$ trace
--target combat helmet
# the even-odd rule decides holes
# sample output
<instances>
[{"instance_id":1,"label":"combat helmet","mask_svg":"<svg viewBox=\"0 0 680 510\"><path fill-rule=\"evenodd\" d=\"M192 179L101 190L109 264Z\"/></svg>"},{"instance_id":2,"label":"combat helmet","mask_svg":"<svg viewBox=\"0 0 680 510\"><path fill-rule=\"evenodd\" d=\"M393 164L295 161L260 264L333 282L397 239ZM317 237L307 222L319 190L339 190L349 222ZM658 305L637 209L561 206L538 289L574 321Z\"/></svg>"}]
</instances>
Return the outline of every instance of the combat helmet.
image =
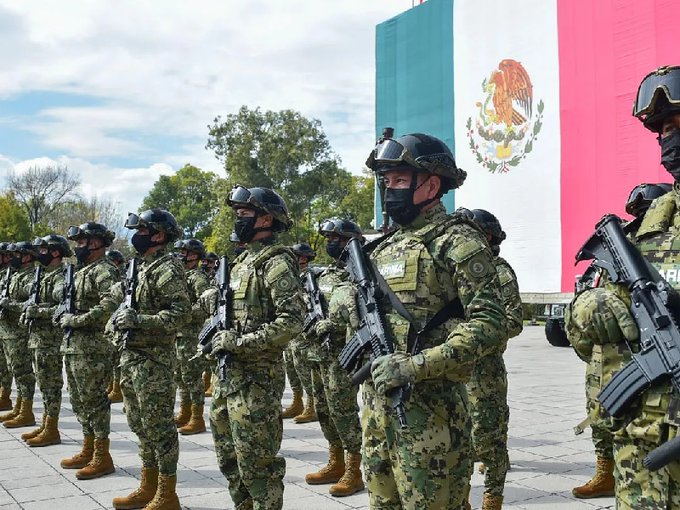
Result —
<instances>
[{"instance_id":1,"label":"combat helmet","mask_svg":"<svg viewBox=\"0 0 680 510\"><path fill-rule=\"evenodd\" d=\"M484 231L486 235L490 237L490 241L491 246L499 246L506 238L506 233L503 231L500 223L496 216L484 209L474 209L469 211L472 215L471 219Z\"/></svg>"},{"instance_id":2,"label":"combat helmet","mask_svg":"<svg viewBox=\"0 0 680 510\"><path fill-rule=\"evenodd\" d=\"M166 210L158 208L154 208L137 214L130 212L124 226L129 229L149 228L151 231L162 232L166 233L166 242L170 243L181 236L181 231L174 216Z\"/></svg>"},{"instance_id":3,"label":"combat helmet","mask_svg":"<svg viewBox=\"0 0 680 510\"><path fill-rule=\"evenodd\" d=\"M259 213L270 214L274 217L272 231L277 232L287 231L292 226L292 222L289 217L287 207L283 198L271 189L259 187L247 188L240 185L235 185L231 191L228 198L227 203L232 209L243 208L247 208L252 209Z\"/></svg>"},{"instance_id":4,"label":"combat helmet","mask_svg":"<svg viewBox=\"0 0 680 510\"><path fill-rule=\"evenodd\" d=\"M53 234L49 234L43 237L39 237L34 240L33 244L36 250L40 249L42 247L47 247L51 251L57 248L60 252L62 257L69 257L73 254L68 241L64 236Z\"/></svg>"},{"instance_id":5,"label":"combat helmet","mask_svg":"<svg viewBox=\"0 0 680 510\"><path fill-rule=\"evenodd\" d=\"M662 66L649 73L639 85L633 107L633 115L641 121L646 128L660 134L663 120L670 115L680 113L680 66Z\"/></svg>"},{"instance_id":6,"label":"combat helmet","mask_svg":"<svg viewBox=\"0 0 680 510\"><path fill-rule=\"evenodd\" d=\"M310 262L316 258L316 251L312 249L312 247L308 243L303 242L293 245L291 248L294 254L299 257L300 256L306 257Z\"/></svg>"},{"instance_id":7,"label":"combat helmet","mask_svg":"<svg viewBox=\"0 0 680 510\"><path fill-rule=\"evenodd\" d=\"M174 248L176 251L184 250L200 254L199 255L199 259L203 259L206 254L204 244L199 240L192 238L193 239L181 240L175 241Z\"/></svg>"},{"instance_id":8,"label":"combat helmet","mask_svg":"<svg viewBox=\"0 0 680 510\"><path fill-rule=\"evenodd\" d=\"M644 183L638 185L631 191L626 203L625 209L627 213L637 218L643 215L647 210L655 199L666 194L672 190L672 185L667 183L662 183L654 184Z\"/></svg>"},{"instance_id":9,"label":"combat helmet","mask_svg":"<svg viewBox=\"0 0 680 510\"><path fill-rule=\"evenodd\" d=\"M120 251L116 250L110 250L106 252L105 256L112 262L117 265L123 265L127 262L124 256Z\"/></svg>"},{"instance_id":10,"label":"combat helmet","mask_svg":"<svg viewBox=\"0 0 680 510\"><path fill-rule=\"evenodd\" d=\"M105 225L95 222L87 222L77 226L69 226L67 233L67 238L72 241L80 239L84 237L90 238L91 237L96 237L102 239L106 247L110 246L115 238L115 233L107 228Z\"/></svg>"},{"instance_id":11,"label":"combat helmet","mask_svg":"<svg viewBox=\"0 0 680 510\"><path fill-rule=\"evenodd\" d=\"M357 224L347 219L329 218L320 223L318 233L325 236L333 233L346 238L357 238L361 241L364 240L362 231Z\"/></svg>"}]
</instances>

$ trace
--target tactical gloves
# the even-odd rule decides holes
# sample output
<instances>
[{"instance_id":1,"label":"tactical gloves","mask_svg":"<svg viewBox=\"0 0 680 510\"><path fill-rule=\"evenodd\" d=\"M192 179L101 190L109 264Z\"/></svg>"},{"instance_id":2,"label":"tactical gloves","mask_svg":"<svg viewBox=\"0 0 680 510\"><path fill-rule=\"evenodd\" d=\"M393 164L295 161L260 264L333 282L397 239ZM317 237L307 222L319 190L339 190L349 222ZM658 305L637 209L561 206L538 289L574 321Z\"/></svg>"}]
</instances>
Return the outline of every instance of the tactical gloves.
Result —
<instances>
[{"instance_id":1,"label":"tactical gloves","mask_svg":"<svg viewBox=\"0 0 680 510\"><path fill-rule=\"evenodd\" d=\"M371 366L371 371L373 382L377 392L381 393L385 393L394 388L417 382L423 379L426 375L425 360L422 354L411 356L402 352L398 352L392 354L381 356L375 359Z\"/></svg>"}]
</instances>

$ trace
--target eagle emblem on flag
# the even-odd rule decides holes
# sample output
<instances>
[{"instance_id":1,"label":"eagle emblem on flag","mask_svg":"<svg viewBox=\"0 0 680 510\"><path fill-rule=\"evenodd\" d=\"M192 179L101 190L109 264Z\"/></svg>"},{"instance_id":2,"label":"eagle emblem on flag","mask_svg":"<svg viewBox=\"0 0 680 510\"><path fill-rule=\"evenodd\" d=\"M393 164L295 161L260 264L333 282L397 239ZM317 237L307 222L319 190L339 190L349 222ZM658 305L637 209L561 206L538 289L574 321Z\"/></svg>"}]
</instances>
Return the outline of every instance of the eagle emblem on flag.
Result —
<instances>
[{"instance_id":1,"label":"eagle emblem on flag","mask_svg":"<svg viewBox=\"0 0 680 510\"><path fill-rule=\"evenodd\" d=\"M542 127L544 104L542 100L538 101L534 110L534 92L530 76L520 62L512 59L503 59L490 75L482 81L482 89L485 95L483 101L475 103L479 113L473 124L473 117L468 118L466 125L469 145L478 162L492 173L507 173L511 167L516 167L533 149L533 145Z\"/></svg>"}]
</instances>

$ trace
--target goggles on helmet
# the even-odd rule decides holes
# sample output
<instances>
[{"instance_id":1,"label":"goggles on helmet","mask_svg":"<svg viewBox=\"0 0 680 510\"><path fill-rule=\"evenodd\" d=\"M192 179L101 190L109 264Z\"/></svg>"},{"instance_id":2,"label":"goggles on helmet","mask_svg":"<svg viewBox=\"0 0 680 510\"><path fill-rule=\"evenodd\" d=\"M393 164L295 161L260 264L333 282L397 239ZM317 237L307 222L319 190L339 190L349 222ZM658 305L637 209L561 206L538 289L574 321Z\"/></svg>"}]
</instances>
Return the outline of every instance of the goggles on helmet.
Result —
<instances>
[{"instance_id":1,"label":"goggles on helmet","mask_svg":"<svg viewBox=\"0 0 680 510\"><path fill-rule=\"evenodd\" d=\"M68 227L67 234L67 238L73 240L78 239L76 238L84 237L88 235L86 231L80 228L79 226L72 225Z\"/></svg>"},{"instance_id":2,"label":"goggles on helmet","mask_svg":"<svg viewBox=\"0 0 680 510\"><path fill-rule=\"evenodd\" d=\"M660 196L660 189L667 192L671 185L645 184L640 184L633 189L630 194L626 203L625 209L627 213L636 216L635 214L642 205L646 203L649 204L655 199Z\"/></svg>"},{"instance_id":3,"label":"goggles on helmet","mask_svg":"<svg viewBox=\"0 0 680 510\"><path fill-rule=\"evenodd\" d=\"M239 185L235 185L229 193L228 201L228 205L233 208L239 206L249 208L253 208L267 210L252 194L249 189Z\"/></svg>"},{"instance_id":4,"label":"goggles on helmet","mask_svg":"<svg viewBox=\"0 0 680 510\"><path fill-rule=\"evenodd\" d=\"M392 139L386 139L377 144L369 156L367 163L368 168L373 168L375 163L390 164L395 165L400 163L404 163L415 168L427 168L427 161L418 161L423 158L414 158L411 154L408 149L398 142Z\"/></svg>"},{"instance_id":5,"label":"goggles on helmet","mask_svg":"<svg viewBox=\"0 0 680 510\"><path fill-rule=\"evenodd\" d=\"M146 222L142 220L138 214L133 213L129 213L124 225L127 229L135 229L144 228L148 226Z\"/></svg>"},{"instance_id":6,"label":"goggles on helmet","mask_svg":"<svg viewBox=\"0 0 680 510\"><path fill-rule=\"evenodd\" d=\"M659 96L663 93L670 104L675 105L680 105L680 67L676 66L663 66L648 74L643 80L639 86L633 108L633 115L639 118L653 113Z\"/></svg>"}]
</instances>

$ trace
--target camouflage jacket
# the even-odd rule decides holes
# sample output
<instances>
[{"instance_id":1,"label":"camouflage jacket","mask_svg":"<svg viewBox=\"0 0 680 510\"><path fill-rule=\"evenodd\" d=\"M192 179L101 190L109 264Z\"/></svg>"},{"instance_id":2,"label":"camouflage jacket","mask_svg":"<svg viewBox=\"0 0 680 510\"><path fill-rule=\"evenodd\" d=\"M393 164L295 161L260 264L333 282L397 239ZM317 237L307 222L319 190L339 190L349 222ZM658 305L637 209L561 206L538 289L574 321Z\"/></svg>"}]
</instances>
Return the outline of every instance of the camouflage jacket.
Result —
<instances>
[{"instance_id":1,"label":"camouflage jacket","mask_svg":"<svg viewBox=\"0 0 680 510\"><path fill-rule=\"evenodd\" d=\"M442 308L458 299L464 311L464 317L454 317L425 335L417 349L423 352L427 379L446 379L463 382L469 378L476 358L495 352L507 340L507 326L500 285L491 250L483 234L475 224L459 215L448 216L443 206L438 204L423 213L413 222L382 241L372 252L371 258L391 289L402 302L413 318L413 325L390 308L386 315L387 325L394 339L396 351L413 352L408 330L414 327L420 330Z\"/></svg>"},{"instance_id":2,"label":"camouflage jacket","mask_svg":"<svg viewBox=\"0 0 680 510\"><path fill-rule=\"evenodd\" d=\"M25 303L29 296L35 267L31 264L16 271L12 276L9 287L9 302L4 308L4 316L2 321L7 328L3 327L8 336L13 337L26 334L26 326L18 322Z\"/></svg>"},{"instance_id":3,"label":"camouflage jacket","mask_svg":"<svg viewBox=\"0 0 680 510\"><path fill-rule=\"evenodd\" d=\"M495 256L496 269L498 274L503 302L505 308L508 330L508 339L518 336L523 331L523 312L521 299L516 274L508 262L500 256Z\"/></svg>"},{"instance_id":4,"label":"camouflage jacket","mask_svg":"<svg viewBox=\"0 0 680 510\"><path fill-rule=\"evenodd\" d=\"M28 346L32 348L38 348L58 351L63 337L63 331L52 324L52 316L62 300L64 289L64 267L61 263L52 267L44 268L40 286L40 290L38 298L38 317L31 323Z\"/></svg>"},{"instance_id":5,"label":"camouflage jacket","mask_svg":"<svg viewBox=\"0 0 680 510\"><path fill-rule=\"evenodd\" d=\"M66 354L85 354L110 352L110 347L104 335L104 327L110 315L115 309L115 305L102 299L109 291L113 285L119 282L119 274L117 268L105 256L95 261L86 265L75 272L74 280L75 296L75 306L79 327L73 328L70 340L62 342L61 353Z\"/></svg>"},{"instance_id":6,"label":"camouflage jacket","mask_svg":"<svg viewBox=\"0 0 680 510\"><path fill-rule=\"evenodd\" d=\"M191 305L191 310L188 323L177 332L177 349L181 348L188 349L190 353L195 353L197 342L197 336L205 321L208 316L200 300L204 292L210 288L211 285L208 273L199 267L186 271L186 279Z\"/></svg>"},{"instance_id":7,"label":"camouflage jacket","mask_svg":"<svg viewBox=\"0 0 680 510\"><path fill-rule=\"evenodd\" d=\"M8 321L9 317L9 312L2 312L3 316L0 320L0 340L5 338L12 337L14 334L15 327ZM11 280L16 276L16 271L10 268L8 273L8 268L3 268L2 273L2 278L0 281L0 292L4 292L5 288L9 289L9 285L11 284ZM8 279L8 275L9 273L9 282Z\"/></svg>"}]
</instances>

